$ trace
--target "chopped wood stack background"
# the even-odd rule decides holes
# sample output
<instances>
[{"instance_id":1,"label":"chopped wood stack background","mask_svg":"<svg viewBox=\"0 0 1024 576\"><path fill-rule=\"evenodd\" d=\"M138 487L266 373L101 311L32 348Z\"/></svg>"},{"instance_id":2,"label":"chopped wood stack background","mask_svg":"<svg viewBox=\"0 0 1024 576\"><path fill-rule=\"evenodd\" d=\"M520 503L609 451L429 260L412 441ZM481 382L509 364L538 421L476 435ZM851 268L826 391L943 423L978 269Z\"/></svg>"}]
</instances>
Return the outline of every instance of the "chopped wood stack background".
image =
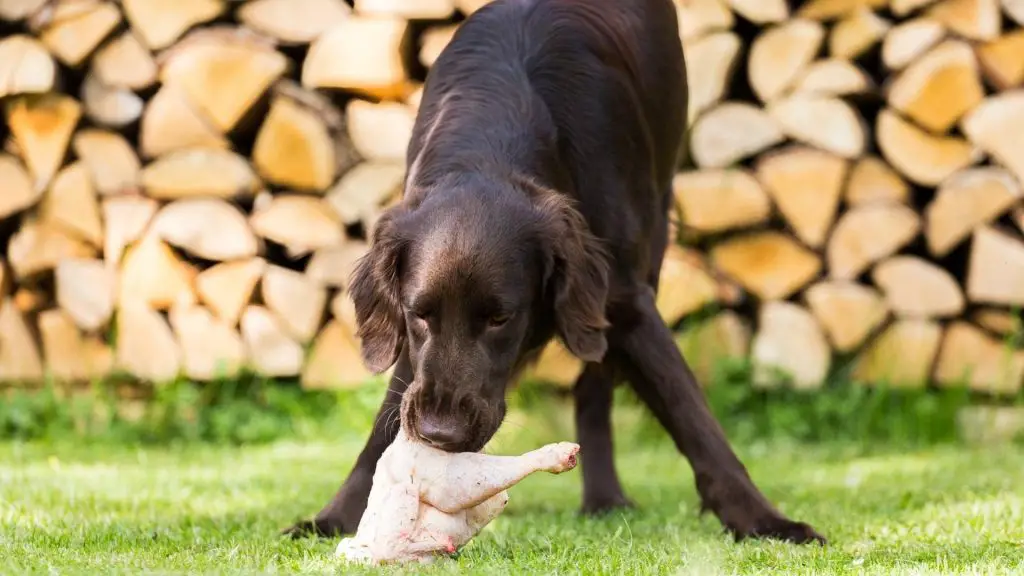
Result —
<instances>
[{"instance_id":1,"label":"chopped wood stack background","mask_svg":"<svg viewBox=\"0 0 1024 576\"><path fill-rule=\"evenodd\" d=\"M38 383L46 378L81 383L117 372L155 383L181 376L203 381L248 370L272 377L297 377L310 388L357 384L369 377L359 360L346 279L381 208L396 200L403 179L405 150L426 71L464 18L487 0L0 0L0 139L0 243L5 261L0 269L0 382ZM658 303L702 381L709 382L716 357L750 355L759 386L788 385L812 389L843 367L863 382L910 386L968 382L975 390L1012 395L1024 386L1019 310L1024 298L1024 1L1005 0L677 0L690 77L691 162L675 178L676 225ZM532 374L559 383L571 383L580 366L555 344Z\"/></svg>"}]
</instances>

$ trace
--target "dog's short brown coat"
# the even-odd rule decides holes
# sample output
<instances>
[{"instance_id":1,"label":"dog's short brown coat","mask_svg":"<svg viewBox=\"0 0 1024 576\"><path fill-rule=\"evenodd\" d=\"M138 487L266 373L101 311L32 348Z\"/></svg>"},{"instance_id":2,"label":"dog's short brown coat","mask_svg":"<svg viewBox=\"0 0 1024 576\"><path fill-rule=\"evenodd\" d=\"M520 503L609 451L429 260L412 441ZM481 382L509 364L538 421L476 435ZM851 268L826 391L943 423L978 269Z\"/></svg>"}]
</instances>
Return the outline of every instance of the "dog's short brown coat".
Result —
<instances>
[{"instance_id":1,"label":"dog's short brown coat","mask_svg":"<svg viewBox=\"0 0 1024 576\"><path fill-rule=\"evenodd\" d=\"M400 204L384 213L373 230L371 250L358 266L351 283L364 359L376 371L397 364L374 428L347 481L314 520L296 525L290 533L352 533L364 511L376 461L398 431L391 414L400 406L403 429L449 451L480 450L505 418L505 388L554 336L587 363L575 386L577 428L583 461L583 510L593 513L628 504L612 463L611 393L616 378L626 377L692 465L703 508L711 510L736 537L774 537L799 542L824 541L809 525L787 519L761 494L728 444L654 304L667 235L672 179L680 158L687 110L686 70L672 0L495 0L466 20L430 70L409 148L405 193Z\"/></svg>"}]
</instances>

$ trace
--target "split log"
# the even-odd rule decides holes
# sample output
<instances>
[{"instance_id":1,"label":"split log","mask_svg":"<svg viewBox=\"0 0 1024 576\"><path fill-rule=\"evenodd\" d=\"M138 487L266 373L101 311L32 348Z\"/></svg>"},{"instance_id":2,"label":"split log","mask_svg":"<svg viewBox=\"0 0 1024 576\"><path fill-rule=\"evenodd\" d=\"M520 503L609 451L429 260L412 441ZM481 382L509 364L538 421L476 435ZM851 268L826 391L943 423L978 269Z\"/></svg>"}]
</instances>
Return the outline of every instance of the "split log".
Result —
<instances>
[{"instance_id":1,"label":"split log","mask_svg":"<svg viewBox=\"0 0 1024 576\"><path fill-rule=\"evenodd\" d=\"M113 313L117 292L117 277L102 261L91 259L70 258L59 262L55 270L56 297L58 305L63 309L79 328L87 332L95 332L106 325Z\"/></svg>"},{"instance_id":2,"label":"split log","mask_svg":"<svg viewBox=\"0 0 1024 576\"><path fill-rule=\"evenodd\" d=\"M205 381L237 377L245 361L245 349L241 338L234 327L215 317L204 307L197 305L188 305L172 308L169 313L169 321L181 351L182 371L186 377L200 381Z\"/></svg>"},{"instance_id":3,"label":"split log","mask_svg":"<svg viewBox=\"0 0 1024 576\"><path fill-rule=\"evenodd\" d=\"M741 42L738 36L730 32L717 32L701 38L687 46L687 73L689 89L689 116L691 122L705 110L722 100L729 87L737 65Z\"/></svg>"},{"instance_id":4,"label":"split log","mask_svg":"<svg viewBox=\"0 0 1024 576\"><path fill-rule=\"evenodd\" d=\"M95 337L84 337L64 310L50 309L39 314L37 321L41 339L43 356L47 372L58 381L70 383L90 382L107 377L113 364L113 353L102 341Z\"/></svg>"},{"instance_id":5,"label":"split log","mask_svg":"<svg viewBox=\"0 0 1024 576\"><path fill-rule=\"evenodd\" d=\"M181 369L181 353L170 327L165 319L156 311L147 307L136 298L129 298L120 304L117 316L117 337L115 349L115 366L140 380L157 383L167 383L177 378Z\"/></svg>"},{"instance_id":6,"label":"split log","mask_svg":"<svg viewBox=\"0 0 1024 576\"><path fill-rule=\"evenodd\" d=\"M965 384L973 391L999 395L1016 396L1024 385L1024 351L1008 349L1003 342L987 335L975 326L962 321L958 321L951 324L947 329L939 351L934 374L935 381L943 386L955 386Z\"/></svg>"},{"instance_id":7,"label":"split log","mask_svg":"<svg viewBox=\"0 0 1024 576\"><path fill-rule=\"evenodd\" d=\"M44 7L48 0L0 0L0 20L11 22L20 21L28 18Z\"/></svg>"},{"instance_id":8,"label":"split log","mask_svg":"<svg viewBox=\"0 0 1024 576\"><path fill-rule=\"evenodd\" d=\"M937 257L944 256L961 243L978 226L989 224L1011 209L1022 197L1021 185L1006 171L996 167L979 167L958 172L945 180L939 188L934 199L925 209L925 234L930 252Z\"/></svg>"},{"instance_id":9,"label":"split log","mask_svg":"<svg viewBox=\"0 0 1024 576\"><path fill-rule=\"evenodd\" d=\"M16 280L22 280L53 269L64 259L78 257L87 258L93 256L95 252L93 248L66 233L60 228L30 219L22 222L20 229L13 235L7 246L8 260Z\"/></svg>"},{"instance_id":10,"label":"split log","mask_svg":"<svg viewBox=\"0 0 1024 576\"><path fill-rule=\"evenodd\" d=\"M713 32L732 29L735 22L735 18L724 0L692 0L680 1L675 2L680 35L685 44L687 40L699 38Z\"/></svg>"},{"instance_id":11,"label":"split log","mask_svg":"<svg viewBox=\"0 0 1024 576\"><path fill-rule=\"evenodd\" d=\"M366 160L388 162L404 162L406 158L406 150L411 137L416 114L413 109L401 103L391 102L372 103L367 101L355 99L346 104L346 113L349 135L356 151Z\"/></svg>"},{"instance_id":12,"label":"split log","mask_svg":"<svg viewBox=\"0 0 1024 576\"><path fill-rule=\"evenodd\" d=\"M292 338L302 344L309 342L315 335L321 324L327 303L327 292L325 287L302 273L270 264L264 272L261 284L261 296L264 303L278 318L282 326Z\"/></svg>"},{"instance_id":13,"label":"split log","mask_svg":"<svg viewBox=\"0 0 1024 576\"><path fill-rule=\"evenodd\" d=\"M716 380L716 371L722 362L734 359L744 359L748 357L751 343L751 329L747 322L732 310L726 310L709 319L686 328L676 336L676 343L698 381L703 386L707 386Z\"/></svg>"},{"instance_id":14,"label":"split log","mask_svg":"<svg viewBox=\"0 0 1024 576\"><path fill-rule=\"evenodd\" d=\"M990 307L977 309L971 316L971 321L977 324L983 328L1002 337L1013 336L1021 334L1024 329L1024 323L1018 314L1005 310Z\"/></svg>"},{"instance_id":15,"label":"split log","mask_svg":"<svg viewBox=\"0 0 1024 576\"><path fill-rule=\"evenodd\" d=\"M910 199L910 186L885 161L874 156L867 156L859 159L851 169L849 178L846 184L845 199L846 203L852 206L862 205L872 203L907 203Z\"/></svg>"},{"instance_id":16,"label":"split log","mask_svg":"<svg viewBox=\"0 0 1024 576\"><path fill-rule=\"evenodd\" d=\"M1001 3L1006 16L1015 22L1019 25L1024 25L1024 0L1002 0Z\"/></svg>"},{"instance_id":17,"label":"split log","mask_svg":"<svg viewBox=\"0 0 1024 576\"><path fill-rule=\"evenodd\" d=\"M855 10L836 24L833 28L829 40L829 52L832 57L837 58L851 60L858 58L879 42L893 26L891 22L879 16L869 8L863 7Z\"/></svg>"},{"instance_id":18,"label":"split log","mask_svg":"<svg viewBox=\"0 0 1024 576\"><path fill-rule=\"evenodd\" d=\"M358 262L370 250L367 242L355 240L346 242L340 245L327 247L316 250L313 254L306 267L305 272L308 277L319 284L326 286L347 289L351 277Z\"/></svg>"},{"instance_id":19,"label":"split log","mask_svg":"<svg viewBox=\"0 0 1024 576\"><path fill-rule=\"evenodd\" d=\"M1024 30L1019 30L1005 34L997 39L977 47L977 55L980 66L986 78L997 90L1004 91L1017 87L1024 83Z\"/></svg>"},{"instance_id":20,"label":"split log","mask_svg":"<svg viewBox=\"0 0 1024 576\"><path fill-rule=\"evenodd\" d=\"M981 227L974 230L968 268L966 289L968 297L972 302L1013 306L1024 306L1024 242L993 227Z\"/></svg>"},{"instance_id":21,"label":"split log","mask_svg":"<svg viewBox=\"0 0 1024 576\"><path fill-rule=\"evenodd\" d=\"M656 300L656 306L665 323L671 326L675 325L687 315L700 310L717 301L718 286L714 279L702 268L685 255L683 248L671 242L666 249Z\"/></svg>"},{"instance_id":22,"label":"split log","mask_svg":"<svg viewBox=\"0 0 1024 576\"><path fill-rule=\"evenodd\" d=\"M0 98L7 96L28 93L44 93L52 90L56 80L56 64L45 47L37 40L29 36L18 34L0 40Z\"/></svg>"},{"instance_id":23,"label":"split log","mask_svg":"<svg viewBox=\"0 0 1024 576\"><path fill-rule=\"evenodd\" d=\"M752 23L761 25L780 22L787 20L790 16L789 7L785 0L726 0L732 9L739 15Z\"/></svg>"},{"instance_id":24,"label":"split log","mask_svg":"<svg viewBox=\"0 0 1024 576\"><path fill-rule=\"evenodd\" d=\"M945 318L959 315L965 310L965 300L955 278L948 271L919 257L902 255L889 258L879 263L872 272L873 283L882 290L890 309L899 316L921 318Z\"/></svg>"},{"instance_id":25,"label":"split log","mask_svg":"<svg viewBox=\"0 0 1024 576\"><path fill-rule=\"evenodd\" d=\"M195 279L195 285L198 297L218 317L233 327L237 325L243 310L251 301L256 286L262 277L267 264L263 258L257 257L246 260L219 263L201 272Z\"/></svg>"},{"instance_id":26,"label":"split log","mask_svg":"<svg viewBox=\"0 0 1024 576\"><path fill-rule=\"evenodd\" d=\"M699 168L725 168L784 141L785 137L775 122L765 111L750 104L736 101L727 101L713 107L696 120L691 131L691 155Z\"/></svg>"},{"instance_id":27,"label":"split log","mask_svg":"<svg viewBox=\"0 0 1024 576\"><path fill-rule=\"evenodd\" d=\"M443 26L431 27L424 32L420 40L420 48L418 54L418 60L426 68L430 68L450 42L459 26L455 24Z\"/></svg>"},{"instance_id":28,"label":"split log","mask_svg":"<svg viewBox=\"0 0 1024 576\"><path fill-rule=\"evenodd\" d=\"M150 230L156 236L194 256L208 260L219 261L249 258L256 256L259 249L257 239L248 225L245 214L234 205L216 198L189 198L169 203L160 210L153 221Z\"/></svg>"},{"instance_id":29,"label":"split log","mask_svg":"<svg viewBox=\"0 0 1024 576\"><path fill-rule=\"evenodd\" d=\"M345 173L326 196L326 201L346 226L366 220L380 211L380 205L401 192L405 174L405 165L397 162L364 162Z\"/></svg>"},{"instance_id":30,"label":"split log","mask_svg":"<svg viewBox=\"0 0 1024 576\"><path fill-rule=\"evenodd\" d=\"M960 40L950 40L942 43L918 59L897 77L888 90L887 99L889 105L925 129L939 134L947 132L964 114L978 105L984 97L984 90L980 82L977 61L970 45Z\"/></svg>"},{"instance_id":31,"label":"split log","mask_svg":"<svg viewBox=\"0 0 1024 576\"><path fill-rule=\"evenodd\" d=\"M827 246L826 257L831 279L850 280L856 278L872 264L893 254L912 241L920 231L921 223L918 214L909 207L899 204L870 204L856 207L846 212L840 217L833 230Z\"/></svg>"},{"instance_id":32,"label":"split log","mask_svg":"<svg viewBox=\"0 0 1024 576\"><path fill-rule=\"evenodd\" d=\"M225 10L226 6L222 0L121 0L127 18L136 32L150 49L159 50L168 47L176 41L189 29L199 24L207 22L217 17Z\"/></svg>"},{"instance_id":33,"label":"split log","mask_svg":"<svg viewBox=\"0 0 1024 576\"><path fill-rule=\"evenodd\" d=\"M331 301L330 306L331 316L343 324L348 330L350 334L358 335L358 324L355 307L350 293L343 291L339 291Z\"/></svg>"},{"instance_id":34,"label":"split log","mask_svg":"<svg viewBox=\"0 0 1024 576\"><path fill-rule=\"evenodd\" d=\"M181 88L192 105L206 116L215 128L222 133L230 131L264 94L288 69L288 60L268 42L243 29L211 28L195 31L161 56L160 81L164 84L172 84Z\"/></svg>"},{"instance_id":35,"label":"split log","mask_svg":"<svg viewBox=\"0 0 1024 576\"><path fill-rule=\"evenodd\" d=\"M836 216L843 186L848 172L848 162L841 157L819 150L798 145L794 145L763 156L757 161L755 169L757 177L799 239L812 248L822 247Z\"/></svg>"},{"instance_id":36,"label":"split log","mask_svg":"<svg viewBox=\"0 0 1024 576\"><path fill-rule=\"evenodd\" d=\"M142 171L140 181L147 196L162 200L208 197L227 199L250 197L261 188L261 182L244 157L232 151L218 148L189 148L168 153L149 164Z\"/></svg>"},{"instance_id":37,"label":"split log","mask_svg":"<svg viewBox=\"0 0 1024 576\"><path fill-rule=\"evenodd\" d=\"M818 53L825 34L824 27L818 22L797 19L765 30L753 42L750 49L748 69L748 80L755 95L763 102L767 103L782 95L800 75Z\"/></svg>"},{"instance_id":38,"label":"split log","mask_svg":"<svg viewBox=\"0 0 1024 576\"><path fill-rule=\"evenodd\" d=\"M156 63L148 49L144 46L133 32L127 31L98 49L91 63L92 71L104 85L133 90L141 90L149 87L156 82L158 71Z\"/></svg>"},{"instance_id":39,"label":"split log","mask_svg":"<svg viewBox=\"0 0 1024 576\"><path fill-rule=\"evenodd\" d=\"M193 283L196 272L176 255L170 247L153 234L145 234L142 239L127 250L120 271L118 282L118 299L121 306L128 300L136 301L149 308L157 310L165 310L176 304L190 304L196 301Z\"/></svg>"},{"instance_id":40,"label":"split log","mask_svg":"<svg viewBox=\"0 0 1024 576\"><path fill-rule=\"evenodd\" d=\"M458 10L467 16L470 15L491 1L492 0L455 0L455 4ZM694 0L699 2L701 0Z\"/></svg>"},{"instance_id":41,"label":"split log","mask_svg":"<svg viewBox=\"0 0 1024 576\"><path fill-rule=\"evenodd\" d=\"M369 18L353 16L329 29L314 40L304 61L301 73L301 84L307 88L333 88L349 90L382 99L401 97L408 89L408 75L401 57L403 45L408 35L408 23L404 19L379 17Z\"/></svg>"},{"instance_id":42,"label":"split log","mask_svg":"<svg viewBox=\"0 0 1024 576\"><path fill-rule=\"evenodd\" d=\"M43 364L39 349L22 314L16 308L13 301L9 298L4 298L0 306L0 381L9 382L32 382L41 380L44 375Z\"/></svg>"},{"instance_id":43,"label":"split log","mask_svg":"<svg viewBox=\"0 0 1024 576\"><path fill-rule=\"evenodd\" d=\"M862 8L877 10L887 7L889 0L810 0L803 4L797 12L797 17L823 21L829 21L845 17Z\"/></svg>"},{"instance_id":44,"label":"split log","mask_svg":"<svg viewBox=\"0 0 1024 576\"><path fill-rule=\"evenodd\" d=\"M22 286L14 293L13 298L16 307L22 314L29 315L34 315L44 308L48 307L52 302L49 294L40 287L32 286Z\"/></svg>"},{"instance_id":45,"label":"split log","mask_svg":"<svg viewBox=\"0 0 1024 576\"><path fill-rule=\"evenodd\" d=\"M927 386L934 361L938 351L942 337L942 328L936 321L921 319L898 319L868 345L855 361L852 374L853 378L869 385L883 385L899 388L923 388Z\"/></svg>"},{"instance_id":46,"label":"split log","mask_svg":"<svg viewBox=\"0 0 1024 576\"><path fill-rule=\"evenodd\" d=\"M822 264L820 258L783 233L774 231L744 234L725 241L712 248L710 255L715 267L738 282L745 288L763 300L785 299L803 287L819 274Z\"/></svg>"},{"instance_id":47,"label":"split log","mask_svg":"<svg viewBox=\"0 0 1024 576\"><path fill-rule=\"evenodd\" d=\"M351 167L355 160L351 143L347 140L346 125L339 111L326 98L287 83L278 83L268 113L256 138L252 155L254 165L260 176L267 181L285 187L299 190L324 191L334 182L336 176Z\"/></svg>"},{"instance_id":48,"label":"split log","mask_svg":"<svg viewBox=\"0 0 1024 576\"><path fill-rule=\"evenodd\" d=\"M253 0L242 4L237 12L238 19L248 27L286 44L309 44L329 29L342 23L351 16L351 7L343 0Z\"/></svg>"},{"instance_id":49,"label":"split log","mask_svg":"<svg viewBox=\"0 0 1024 576\"><path fill-rule=\"evenodd\" d=\"M143 99L129 89L111 87L102 83L95 74L89 73L82 84L81 97L87 115L93 122L102 126L117 129L122 129L131 124L135 123L141 116L144 105Z\"/></svg>"},{"instance_id":50,"label":"split log","mask_svg":"<svg viewBox=\"0 0 1024 576\"><path fill-rule=\"evenodd\" d=\"M122 14L113 2L101 2L97 0L89 2L77 2L82 7L80 12L73 16L56 19L41 31L40 40L59 61L72 68L77 67L94 52L101 42L115 30L122 21Z\"/></svg>"},{"instance_id":51,"label":"split log","mask_svg":"<svg viewBox=\"0 0 1024 576\"><path fill-rule=\"evenodd\" d=\"M915 60L936 45L946 33L945 28L939 22L926 18L916 18L898 24L890 29L883 40L881 55L884 66L890 70L900 70Z\"/></svg>"},{"instance_id":52,"label":"split log","mask_svg":"<svg viewBox=\"0 0 1024 576\"><path fill-rule=\"evenodd\" d=\"M866 145L866 128L863 120L851 105L838 98L804 94L795 94L768 104L767 112L785 134L796 140L846 158L856 158L864 154Z\"/></svg>"},{"instance_id":53,"label":"split log","mask_svg":"<svg viewBox=\"0 0 1024 576\"><path fill-rule=\"evenodd\" d=\"M999 4L999 0L942 0L924 12L924 16L941 23L951 31L967 39L985 41L995 39L999 34L1002 27L1002 21Z\"/></svg>"},{"instance_id":54,"label":"split log","mask_svg":"<svg viewBox=\"0 0 1024 576\"><path fill-rule=\"evenodd\" d=\"M42 222L62 229L97 247L103 246L103 227L97 195L88 171L83 163L76 162L68 165L58 173L42 202L40 209L40 218Z\"/></svg>"},{"instance_id":55,"label":"split log","mask_svg":"<svg viewBox=\"0 0 1024 576\"><path fill-rule=\"evenodd\" d=\"M1010 170L1019 182L1024 182L1024 148L1020 144L1020 135L1024 133L1024 89L995 95L988 98L962 119L960 127L969 140L990 154L996 160Z\"/></svg>"},{"instance_id":56,"label":"split log","mask_svg":"<svg viewBox=\"0 0 1024 576\"><path fill-rule=\"evenodd\" d=\"M833 348L840 353L849 352L861 346L876 329L888 318L889 312L880 293L872 287L850 281L821 281L809 287L805 292L804 297L808 307L824 330Z\"/></svg>"},{"instance_id":57,"label":"split log","mask_svg":"<svg viewBox=\"0 0 1024 576\"><path fill-rule=\"evenodd\" d=\"M811 94L823 96L843 96L865 94L873 90L874 86L869 76L860 68L848 61L839 59L826 59L816 61L809 65L795 84L792 92L796 93Z\"/></svg>"},{"instance_id":58,"label":"split log","mask_svg":"<svg viewBox=\"0 0 1024 576\"><path fill-rule=\"evenodd\" d=\"M72 148L76 155L88 168L96 188L100 195L108 195L129 194L137 192L141 167L139 159L131 146L124 137L113 132L91 128L78 131L72 139Z\"/></svg>"},{"instance_id":59,"label":"split log","mask_svg":"<svg viewBox=\"0 0 1024 576\"><path fill-rule=\"evenodd\" d=\"M358 386L371 379L375 375L363 365L359 343L355 336L339 321L333 320L327 324L314 341L308 358L301 372L301 385L307 389L345 388Z\"/></svg>"},{"instance_id":60,"label":"split log","mask_svg":"<svg viewBox=\"0 0 1024 576\"><path fill-rule=\"evenodd\" d=\"M140 124L139 147L143 156L147 158L155 158L173 151L191 148L203 148L226 149L230 147L228 140L200 113L189 103L182 89L169 85L163 85L147 103Z\"/></svg>"},{"instance_id":61,"label":"split log","mask_svg":"<svg viewBox=\"0 0 1024 576\"><path fill-rule=\"evenodd\" d=\"M355 0L354 4L356 13L374 16L390 16L403 18L409 20L445 20L453 16L456 8L453 0Z\"/></svg>"},{"instance_id":62,"label":"split log","mask_svg":"<svg viewBox=\"0 0 1024 576\"><path fill-rule=\"evenodd\" d=\"M38 192L44 190L49 184L66 157L71 137L81 117L82 112L81 107L75 99L64 95L51 93L44 95L21 96L8 101L6 105L6 116L8 125L33 181L33 189Z\"/></svg>"},{"instance_id":63,"label":"split log","mask_svg":"<svg viewBox=\"0 0 1024 576\"><path fill-rule=\"evenodd\" d=\"M909 15L937 1L938 0L890 0L890 10L895 16L901 18Z\"/></svg>"},{"instance_id":64,"label":"split log","mask_svg":"<svg viewBox=\"0 0 1024 576\"><path fill-rule=\"evenodd\" d=\"M105 230L103 253L106 264L109 268L116 268L120 265L121 257L126 246L141 237L146 228L156 213L158 206L156 202L147 198L130 196L105 199L101 208Z\"/></svg>"},{"instance_id":65,"label":"split log","mask_svg":"<svg viewBox=\"0 0 1024 576\"><path fill-rule=\"evenodd\" d=\"M3 190L3 194L0 194L0 220L35 205L42 196L43 189L34 187L25 169L16 158L0 152L0 186Z\"/></svg>"},{"instance_id":66,"label":"split log","mask_svg":"<svg viewBox=\"0 0 1024 576\"><path fill-rule=\"evenodd\" d=\"M532 380L554 384L563 388L569 388L573 386L583 369L583 362L567 350L560 340L554 339L544 347L535 363L524 371L522 380Z\"/></svg>"},{"instance_id":67,"label":"split log","mask_svg":"<svg viewBox=\"0 0 1024 576\"><path fill-rule=\"evenodd\" d=\"M831 353L825 335L812 314L798 304L782 301L773 301L762 304L758 321L759 327L751 344L751 355L754 366L753 384L758 387L774 387L782 381L790 383L796 389L814 389L822 386L828 374L831 361Z\"/></svg>"},{"instance_id":68,"label":"split log","mask_svg":"<svg viewBox=\"0 0 1024 576\"><path fill-rule=\"evenodd\" d=\"M284 246L292 257L299 257L319 248L338 245L344 241L344 232L340 222L326 201L320 198L293 194L282 194L274 197L266 207L256 208L250 218L250 225L257 235Z\"/></svg>"},{"instance_id":69,"label":"split log","mask_svg":"<svg viewBox=\"0 0 1024 576\"><path fill-rule=\"evenodd\" d=\"M980 161L982 157L981 151L962 139L954 136L935 136L915 126L890 109L884 109L878 115L876 131L876 139L880 150L887 161L911 181L924 186L936 186L952 174Z\"/></svg>"},{"instance_id":70,"label":"split log","mask_svg":"<svg viewBox=\"0 0 1024 576\"><path fill-rule=\"evenodd\" d=\"M246 308L241 317L240 325L242 338L246 349L247 362L257 374L268 377L287 377L299 375L303 364L303 350L300 344L291 339L273 313L261 306L250 305Z\"/></svg>"},{"instance_id":71,"label":"split log","mask_svg":"<svg viewBox=\"0 0 1024 576\"><path fill-rule=\"evenodd\" d=\"M742 228L764 222L768 219L771 209L770 200L759 182L746 169L708 169L675 174L673 181L674 198L680 210L683 225L701 233L711 233Z\"/></svg>"}]
</instances>

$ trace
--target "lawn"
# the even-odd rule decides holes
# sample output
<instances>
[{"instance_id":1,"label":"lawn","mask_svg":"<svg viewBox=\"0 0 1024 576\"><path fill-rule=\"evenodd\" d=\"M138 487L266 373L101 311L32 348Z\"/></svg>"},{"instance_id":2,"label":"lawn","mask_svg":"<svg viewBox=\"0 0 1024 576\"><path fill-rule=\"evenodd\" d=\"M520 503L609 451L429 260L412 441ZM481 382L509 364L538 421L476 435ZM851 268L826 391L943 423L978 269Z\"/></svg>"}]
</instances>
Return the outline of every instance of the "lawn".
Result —
<instances>
[{"instance_id":1,"label":"lawn","mask_svg":"<svg viewBox=\"0 0 1024 576\"><path fill-rule=\"evenodd\" d=\"M669 443L655 439L639 443L626 437L617 451L622 480L640 508L600 519L583 519L576 514L580 490L578 469L560 476L534 475L513 489L510 507L458 556L422 570L427 573L514 574L978 574L1024 573L1024 455L1018 446L975 448L944 446L900 451L874 446L868 451L849 442L805 446L779 442L738 448L756 480L783 511L813 524L831 540L827 549L761 542L732 543L712 517L698 518L690 470ZM285 540L277 532L296 518L312 513L333 493L360 446L358 437L310 442L280 441L271 444L238 447L195 444L141 448L114 444L0 443L0 564L6 573L269 573L359 573L333 560L334 540ZM488 451L505 454L565 436L565 429L512 422Z\"/></svg>"}]
</instances>

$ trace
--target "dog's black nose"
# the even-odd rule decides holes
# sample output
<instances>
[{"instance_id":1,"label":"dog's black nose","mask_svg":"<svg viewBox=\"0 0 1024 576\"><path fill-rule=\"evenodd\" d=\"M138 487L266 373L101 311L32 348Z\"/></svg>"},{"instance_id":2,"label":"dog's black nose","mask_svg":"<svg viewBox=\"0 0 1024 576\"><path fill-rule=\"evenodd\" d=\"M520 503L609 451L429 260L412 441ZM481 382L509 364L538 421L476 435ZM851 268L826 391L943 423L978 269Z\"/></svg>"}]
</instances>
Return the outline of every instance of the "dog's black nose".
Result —
<instances>
[{"instance_id":1,"label":"dog's black nose","mask_svg":"<svg viewBox=\"0 0 1024 576\"><path fill-rule=\"evenodd\" d=\"M461 440L461 435L453 423L444 422L438 419L421 417L418 421L416 427L419 438L428 444L438 448L455 445Z\"/></svg>"}]
</instances>

